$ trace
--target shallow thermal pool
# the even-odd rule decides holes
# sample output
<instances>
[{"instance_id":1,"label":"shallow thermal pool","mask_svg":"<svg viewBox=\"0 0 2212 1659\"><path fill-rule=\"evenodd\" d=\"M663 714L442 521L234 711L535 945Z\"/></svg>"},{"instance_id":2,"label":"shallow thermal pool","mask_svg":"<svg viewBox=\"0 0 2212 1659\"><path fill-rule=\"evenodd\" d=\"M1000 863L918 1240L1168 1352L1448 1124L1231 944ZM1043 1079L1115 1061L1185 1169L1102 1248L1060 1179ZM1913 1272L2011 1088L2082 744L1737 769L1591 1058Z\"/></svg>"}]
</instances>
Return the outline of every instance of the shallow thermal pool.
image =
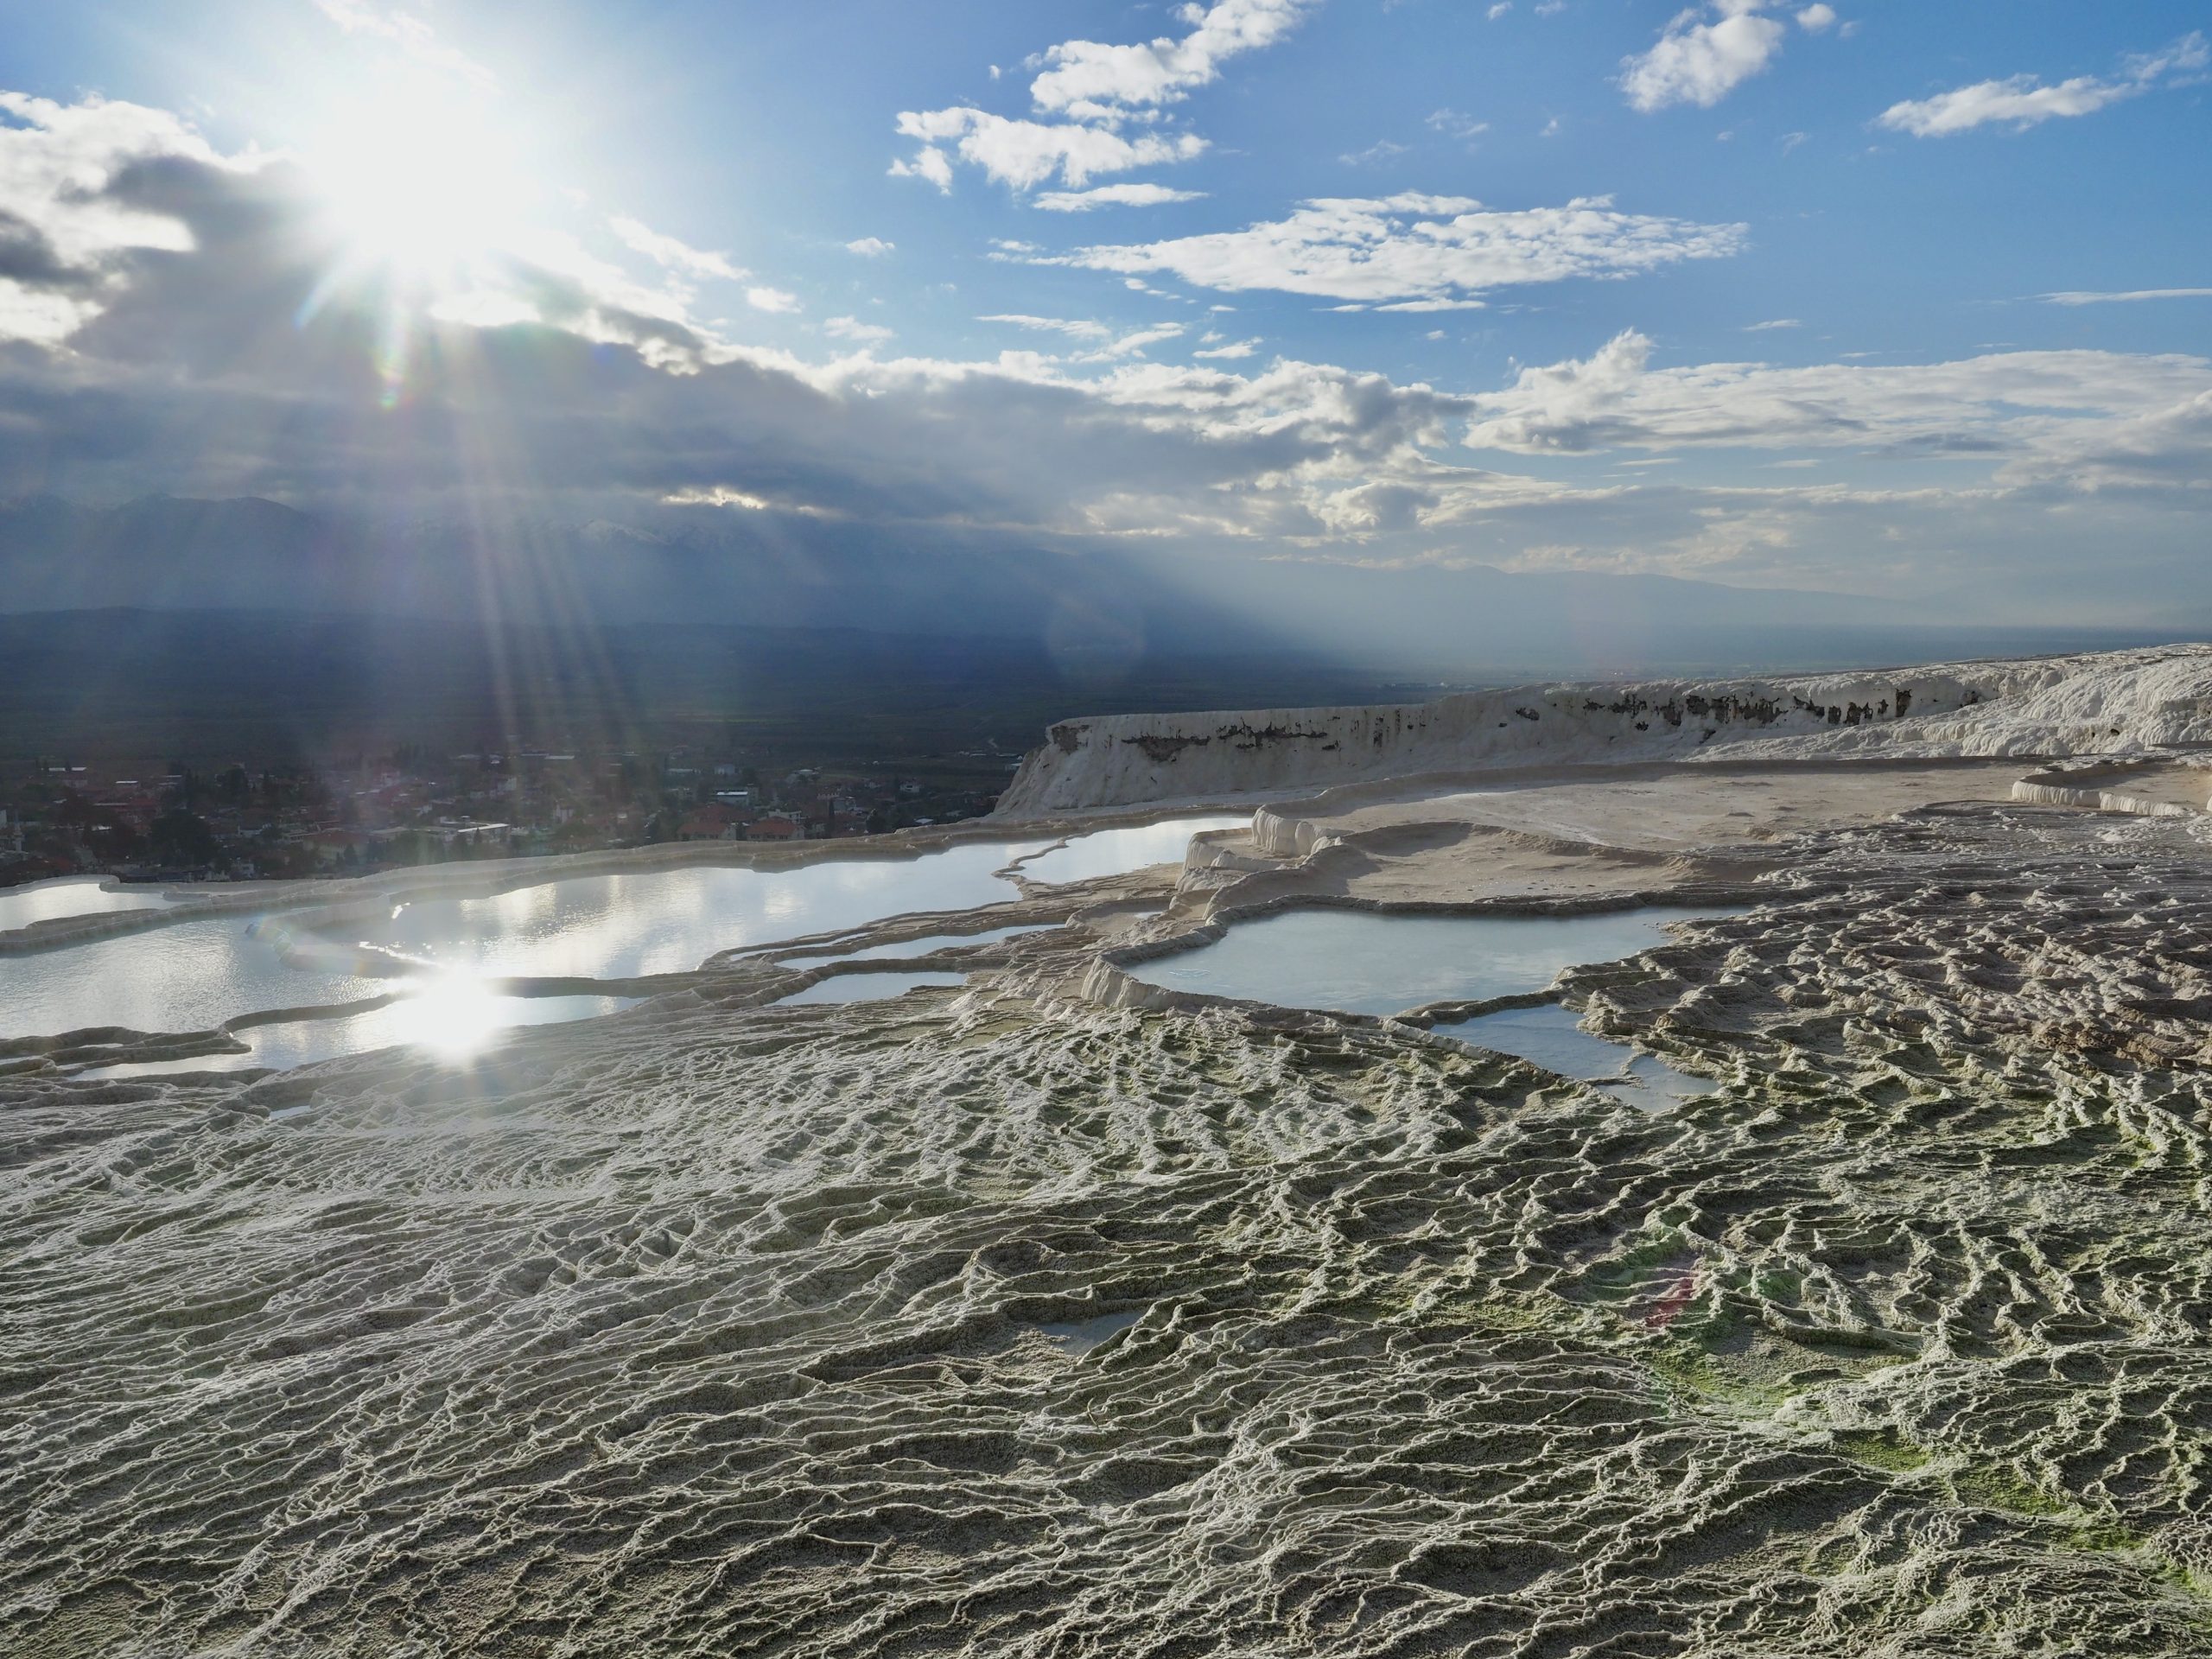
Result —
<instances>
[{"instance_id":1,"label":"shallow thermal pool","mask_svg":"<svg viewBox=\"0 0 2212 1659\"><path fill-rule=\"evenodd\" d=\"M86 876L63 878L0 892L0 931L13 931L41 921L92 914L173 907L178 901L161 892L140 888L111 888L103 885L105 877Z\"/></svg>"},{"instance_id":2,"label":"shallow thermal pool","mask_svg":"<svg viewBox=\"0 0 2212 1659\"><path fill-rule=\"evenodd\" d=\"M1016 889L996 872L1052 843L1035 838L962 844L909 859L852 856L782 870L709 867L560 879L487 897L442 899L398 906L389 917L313 937L284 915L254 931L238 917L187 920L137 933L0 959L0 1038L54 1034L99 1026L161 1033L209 1030L247 1013L332 1004L389 994L410 974L620 979L691 970L721 951L855 930L896 915L967 910L1013 901ZM1081 836L1049 856L1060 861L1030 880L1062 881L1178 858L1192 833L1246 821L1218 814ZM398 971L398 979L374 972L381 962Z\"/></svg>"},{"instance_id":3,"label":"shallow thermal pool","mask_svg":"<svg viewBox=\"0 0 2212 1659\"><path fill-rule=\"evenodd\" d=\"M925 956L941 950L976 947L1031 933L1051 931L1064 925L1057 922L1013 925L963 934L942 933L824 956L794 956L779 958L782 965L802 969L865 961L909 959Z\"/></svg>"},{"instance_id":4,"label":"shallow thermal pool","mask_svg":"<svg viewBox=\"0 0 2212 1659\"><path fill-rule=\"evenodd\" d=\"M1665 942L1667 923L1730 912L1725 911L1647 907L1630 911L1571 916L1412 915L1320 908L1290 911L1232 925L1219 940L1191 950L1140 963L1128 969L1134 976L1162 988L1293 1007L1385 1016L1440 1001L1476 1001L1541 991L1568 966L1618 960Z\"/></svg>"},{"instance_id":5,"label":"shallow thermal pool","mask_svg":"<svg viewBox=\"0 0 2212 1659\"><path fill-rule=\"evenodd\" d=\"M1435 1034L1529 1060L1562 1076L1604 1084L1614 1097L1648 1109L1658 1109L1713 1092L1713 1083L1672 1068L1662 1060L1582 1029L1575 1012L1555 1004L1514 1009L1431 1027Z\"/></svg>"},{"instance_id":6,"label":"shallow thermal pool","mask_svg":"<svg viewBox=\"0 0 2212 1659\"><path fill-rule=\"evenodd\" d=\"M968 976L955 972L919 971L906 973L871 973L834 976L779 1000L772 1007L851 1003L887 1000L905 995L909 990L930 987L955 987L964 983Z\"/></svg>"},{"instance_id":7,"label":"shallow thermal pool","mask_svg":"<svg viewBox=\"0 0 2212 1659\"><path fill-rule=\"evenodd\" d=\"M141 1077L258 1068L284 1069L392 1046L412 1046L440 1059L461 1062L486 1054L517 1028L596 1017L632 1006L639 999L589 995L524 997L494 995L466 985L442 988L351 1016L296 1020L251 1027L235 1033L250 1052L89 1068L74 1074L83 1079Z\"/></svg>"},{"instance_id":8,"label":"shallow thermal pool","mask_svg":"<svg viewBox=\"0 0 2212 1659\"><path fill-rule=\"evenodd\" d=\"M1208 830L1250 825L1250 814L1182 817L1095 831L1070 839L1020 864L1020 874L1031 880L1046 883L1065 883L1122 873L1163 862L1181 861L1192 836Z\"/></svg>"}]
</instances>

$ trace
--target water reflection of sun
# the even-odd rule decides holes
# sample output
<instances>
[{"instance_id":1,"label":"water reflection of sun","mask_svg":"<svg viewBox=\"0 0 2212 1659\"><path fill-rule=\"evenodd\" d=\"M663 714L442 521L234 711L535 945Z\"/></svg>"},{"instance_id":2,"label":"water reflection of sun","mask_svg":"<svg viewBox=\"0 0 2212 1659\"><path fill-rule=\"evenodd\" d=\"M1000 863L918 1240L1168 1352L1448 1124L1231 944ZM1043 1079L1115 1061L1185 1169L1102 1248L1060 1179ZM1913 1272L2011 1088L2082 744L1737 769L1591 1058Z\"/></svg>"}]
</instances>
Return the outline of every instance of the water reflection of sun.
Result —
<instances>
[{"instance_id":1,"label":"water reflection of sun","mask_svg":"<svg viewBox=\"0 0 2212 1659\"><path fill-rule=\"evenodd\" d=\"M443 972L416 992L391 1005L395 1039L447 1061L471 1059L486 1049L503 1031L499 1000L474 975L457 969Z\"/></svg>"}]
</instances>

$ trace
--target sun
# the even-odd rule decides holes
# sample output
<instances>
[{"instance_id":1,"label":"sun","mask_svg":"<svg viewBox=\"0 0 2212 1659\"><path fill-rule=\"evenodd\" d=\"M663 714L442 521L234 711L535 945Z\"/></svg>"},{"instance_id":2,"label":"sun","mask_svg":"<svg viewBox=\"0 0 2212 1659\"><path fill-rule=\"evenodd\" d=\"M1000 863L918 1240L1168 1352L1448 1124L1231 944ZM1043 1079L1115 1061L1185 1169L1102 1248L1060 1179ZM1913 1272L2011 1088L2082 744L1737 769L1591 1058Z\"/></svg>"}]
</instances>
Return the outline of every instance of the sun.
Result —
<instances>
[{"instance_id":1,"label":"sun","mask_svg":"<svg viewBox=\"0 0 2212 1659\"><path fill-rule=\"evenodd\" d=\"M531 191L512 137L493 119L485 100L463 89L431 86L395 91L388 87L375 99L335 111L304 156L348 264L399 276L417 285L449 289L465 286L515 239Z\"/></svg>"}]
</instances>

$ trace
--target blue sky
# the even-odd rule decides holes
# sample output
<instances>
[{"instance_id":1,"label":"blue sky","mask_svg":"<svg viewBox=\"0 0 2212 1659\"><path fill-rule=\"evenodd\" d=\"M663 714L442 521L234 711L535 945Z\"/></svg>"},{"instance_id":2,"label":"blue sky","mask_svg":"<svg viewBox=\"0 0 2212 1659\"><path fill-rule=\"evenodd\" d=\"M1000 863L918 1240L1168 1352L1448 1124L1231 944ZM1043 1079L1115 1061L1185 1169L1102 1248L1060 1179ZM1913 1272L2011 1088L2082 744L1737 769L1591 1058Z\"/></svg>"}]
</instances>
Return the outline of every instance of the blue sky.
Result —
<instances>
[{"instance_id":1,"label":"blue sky","mask_svg":"<svg viewBox=\"0 0 2212 1659\"><path fill-rule=\"evenodd\" d=\"M282 0L1 6L11 115L0 131L0 207L73 275L0 283L11 422L0 486L114 498L143 487L341 502L400 480L433 516L492 490L542 513L647 518L677 510L757 515L785 533L1026 537L1056 548L1186 542L1192 554L1660 571L1723 582L1916 593L1999 618L2127 620L2212 602L2205 509L2210 466L2212 286L2212 6L2160 1L1675 5L1622 0L1217 0L1215 4L493 4ZM553 433L545 380L454 371L462 352L551 331L637 358ZM393 432L494 405L514 464L460 474ZM141 442L88 443L54 410L141 377L165 410ZM223 238L213 191L290 223L328 269ZM151 156L205 171L208 188L151 202L117 180ZM639 461L572 468L559 445L616 404L629 424L593 442ZM305 398L328 416L319 452L274 415ZM86 186L139 202L130 224L86 216ZM377 376L348 378L346 351L382 357ZM176 356L199 328L226 354ZM345 403L373 392L393 431Z\"/></svg>"}]
</instances>

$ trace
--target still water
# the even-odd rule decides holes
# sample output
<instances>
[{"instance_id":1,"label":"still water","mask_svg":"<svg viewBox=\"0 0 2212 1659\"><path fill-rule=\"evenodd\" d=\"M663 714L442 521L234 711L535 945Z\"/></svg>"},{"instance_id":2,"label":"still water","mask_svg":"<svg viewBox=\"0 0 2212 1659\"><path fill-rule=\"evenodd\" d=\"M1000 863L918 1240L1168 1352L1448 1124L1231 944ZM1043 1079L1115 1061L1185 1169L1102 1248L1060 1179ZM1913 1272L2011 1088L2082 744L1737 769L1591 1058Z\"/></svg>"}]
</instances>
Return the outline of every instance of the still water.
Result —
<instances>
[{"instance_id":1,"label":"still water","mask_svg":"<svg viewBox=\"0 0 2212 1659\"><path fill-rule=\"evenodd\" d=\"M1015 888L993 872L1051 843L1037 839L969 843L906 860L845 858L787 870L701 868L564 879L485 898L444 899L399 906L390 917L320 938L277 917L254 930L238 918L186 921L144 932L0 960L0 1037L44 1035L105 1026L156 1033L210 1029L245 1013L336 1003L388 994L410 976L626 978L690 970L719 952L858 928L896 914L969 910L1013 900ZM1179 858L1191 833L1243 821L1216 815L1081 836L1024 874L1037 880L1068 880Z\"/></svg>"},{"instance_id":2,"label":"still water","mask_svg":"<svg viewBox=\"0 0 2212 1659\"><path fill-rule=\"evenodd\" d=\"M1191 836L1207 830L1249 825L1250 814L1192 817L1096 831L1076 837L1021 865L1020 874L1031 880L1046 883L1064 883L1134 870L1162 862L1182 861Z\"/></svg>"},{"instance_id":3,"label":"still water","mask_svg":"<svg viewBox=\"0 0 2212 1659\"><path fill-rule=\"evenodd\" d=\"M461 984L401 999L385 1007L346 1017L296 1020L251 1027L236 1033L250 1052L91 1068L74 1074L84 1080L261 1068L283 1069L397 1046L411 1046L438 1059L459 1063L486 1052L516 1028L593 1018L632 1006L638 999L582 995L529 998L494 995Z\"/></svg>"},{"instance_id":4,"label":"still water","mask_svg":"<svg viewBox=\"0 0 2212 1659\"><path fill-rule=\"evenodd\" d=\"M834 976L779 1000L772 1006L786 1007L802 1005L841 1004L887 1000L925 987L955 987L964 983L968 976L955 972L921 971L907 973L871 973Z\"/></svg>"},{"instance_id":5,"label":"still water","mask_svg":"<svg viewBox=\"0 0 2212 1659\"><path fill-rule=\"evenodd\" d=\"M976 947L1031 933L1052 931L1063 923L1020 925L963 934L942 933L824 956L797 956L780 958L783 965L804 969L856 962L917 958L945 949Z\"/></svg>"},{"instance_id":6,"label":"still water","mask_svg":"<svg viewBox=\"0 0 2212 1659\"><path fill-rule=\"evenodd\" d=\"M1294 1007L1383 1016L1445 1001L1471 1001L1541 991L1568 966L1618 960L1666 942L1666 924L1727 912L1645 908L1630 911L1576 916L1424 916L1328 909L1295 910L1235 925L1218 941L1176 955L1141 963L1128 969L1134 976L1162 988Z\"/></svg>"},{"instance_id":7,"label":"still water","mask_svg":"<svg viewBox=\"0 0 2212 1659\"><path fill-rule=\"evenodd\" d=\"M1437 1035L1524 1058L1565 1077L1602 1083L1614 1097L1647 1109L1659 1109L1713 1092L1712 1082L1675 1070L1659 1058L1583 1030L1574 1012L1555 1004L1538 1007L1510 1010L1432 1027Z\"/></svg>"},{"instance_id":8,"label":"still water","mask_svg":"<svg viewBox=\"0 0 2212 1659\"><path fill-rule=\"evenodd\" d=\"M0 892L0 932L21 928L40 921L98 913L167 908L177 902L159 892L136 888L111 889L102 886L105 877L69 877Z\"/></svg>"}]
</instances>

